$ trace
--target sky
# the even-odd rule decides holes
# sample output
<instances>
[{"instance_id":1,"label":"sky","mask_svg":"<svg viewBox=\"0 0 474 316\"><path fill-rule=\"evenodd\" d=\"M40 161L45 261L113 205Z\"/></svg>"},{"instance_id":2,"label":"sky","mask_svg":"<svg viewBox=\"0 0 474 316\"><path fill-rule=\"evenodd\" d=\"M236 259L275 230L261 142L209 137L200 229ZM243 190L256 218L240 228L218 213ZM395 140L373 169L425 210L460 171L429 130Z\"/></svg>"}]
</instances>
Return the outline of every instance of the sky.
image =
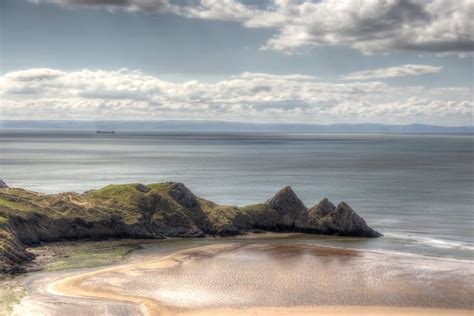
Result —
<instances>
[{"instance_id":1,"label":"sky","mask_svg":"<svg viewBox=\"0 0 474 316\"><path fill-rule=\"evenodd\" d=\"M27 119L130 120L219 120L228 121L329 124L334 123L364 123L404 124L419 123L455 126L473 125L474 19L474 1L470 0L349 0L261 0L0 0L0 115L3 120Z\"/></svg>"}]
</instances>

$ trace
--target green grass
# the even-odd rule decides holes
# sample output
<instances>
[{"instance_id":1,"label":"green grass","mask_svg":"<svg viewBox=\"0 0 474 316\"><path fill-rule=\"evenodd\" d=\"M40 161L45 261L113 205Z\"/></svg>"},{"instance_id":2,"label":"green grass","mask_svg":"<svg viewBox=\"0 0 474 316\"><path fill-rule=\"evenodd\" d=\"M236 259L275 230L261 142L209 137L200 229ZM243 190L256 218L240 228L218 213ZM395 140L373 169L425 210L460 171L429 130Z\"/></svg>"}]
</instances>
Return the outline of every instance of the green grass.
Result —
<instances>
[{"instance_id":1,"label":"green grass","mask_svg":"<svg viewBox=\"0 0 474 316\"><path fill-rule=\"evenodd\" d=\"M91 197L108 198L118 199L122 201L127 201L132 198L141 197L145 195L153 192L158 193L166 193L173 188L175 184L170 182L164 183L158 183L145 185L152 190L148 192L141 192L136 189L138 183L115 185L110 185L100 189L88 191L86 194Z\"/></svg>"},{"instance_id":2,"label":"green grass","mask_svg":"<svg viewBox=\"0 0 474 316\"><path fill-rule=\"evenodd\" d=\"M61 213L41 204L41 195L37 195L36 193L20 189L9 188L0 190L0 224L6 222L5 218L10 214L23 217L27 217L34 213L41 213L45 215L53 217L57 216L61 216Z\"/></svg>"},{"instance_id":3,"label":"green grass","mask_svg":"<svg viewBox=\"0 0 474 316\"><path fill-rule=\"evenodd\" d=\"M137 183L133 184L111 185L105 187L101 189L93 190L87 192L86 195L92 198L98 198L113 199L119 202L127 204L129 202L142 197L147 194L136 190Z\"/></svg>"},{"instance_id":4,"label":"green grass","mask_svg":"<svg viewBox=\"0 0 474 316\"><path fill-rule=\"evenodd\" d=\"M253 204L255 205L250 205L242 207L238 209L244 213L254 215L261 215L263 216L269 214L273 214L276 212L271 207L265 204Z\"/></svg>"},{"instance_id":5,"label":"green grass","mask_svg":"<svg viewBox=\"0 0 474 316\"><path fill-rule=\"evenodd\" d=\"M161 183L147 184L146 186L151 189L159 192L166 193L170 190L175 186L175 183L171 182L164 182L166 183Z\"/></svg>"},{"instance_id":6,"label":"green grass","mask_svg":"<svg viewBox=\"0 0 474 316\"><path fill-rule=\"evenodd\" d=\"M0 224L6 224L8 221L8 219L5 215L1 214L0 215Z\"/></svg>"},{"instance_id":7,"label":"green grass","mask_svg":"<svg viewBox=\"0 0 474 316\"><path fill-rule=\"evenodd\" d=\"M75 242L53 243L49 245L31 250L37 254L53 251L54 255L46 259L41 259L37 262L44 271L57 271L61 270L85 268L106 265L118 262L124 258L129 253L134 250L141 248L139 240L112 240L111 241L87 242Z\"/></svg>"},{"instance_id":8,"label":"green grass","mask_svg":"<svg viewBox=\"0 0 474 316\"><path fill-rule=\"evenodd\" d=\"M25 212L30 212L34 211L35 207L35 206L29 203L21 201L14 201L9 198L4 196L0 196L0 209L3 210L7 211L12 212L12 211L16 213L20 212L24 213Z\"/></svg>"},{"instance_id":9,"label":"green grass","mask_svg":"<svg viewBox=\"0 0 474 316\"><path fill-rule=\"evenodd\" d=\"M231 206L227 206L215 205L215 206L208 208L204 208L204 212L208 215L210 221L215 225L219 226L232 224L232 219L236 216L239 211L238 211L237 207Z\"/></svg>"},{"instance_id":10,"label":"green grass","mask_svg":"<svg viewBox=\"0 0 474 316\"><path fill-rule=\"evenodd\" d=\"M254 204L256 205L251 205L238 208L242 213L248 215L252 220L252 224L261 225L263 222L266 225L272 225L271 220L278 218L277 211L273 209L269 206L265 204Z\"/></svg>"}]
</instances>

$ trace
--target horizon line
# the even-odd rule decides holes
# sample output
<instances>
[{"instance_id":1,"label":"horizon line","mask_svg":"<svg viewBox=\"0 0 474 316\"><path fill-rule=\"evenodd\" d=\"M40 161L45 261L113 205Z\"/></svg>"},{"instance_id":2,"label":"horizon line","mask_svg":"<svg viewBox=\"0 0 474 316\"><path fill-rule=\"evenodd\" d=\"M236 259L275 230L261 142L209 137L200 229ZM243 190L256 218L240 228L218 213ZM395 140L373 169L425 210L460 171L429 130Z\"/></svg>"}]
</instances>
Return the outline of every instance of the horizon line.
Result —
<instances>
[{"instance_id":1,"label":"horizon line","mask_svg":"<svg viewBox=\"0 0 474 316\"><path fill-rule=\"evenodd\" d=\"M213 123L230 124L253 125L270 125L291 126L320 127L343 126L361 126L365 125L395 127L408 127L412 126L446 128L474 128L474 124L470 125L442 125L427 123L417 123L419 122L405 124L383 123L372 122L348 123L344 122L326 123L291 122L250 122L238 121L216 120L207 120L203 119L195 120L185 120L173 119L159 120L139 119L135 120L123 119L46 119L0 119L0 130L2 127L2 123L42 123L40 122L49 123L66 123L70 122L85 123L145 123L189 123Z\"/></svg>"}]
</instances>

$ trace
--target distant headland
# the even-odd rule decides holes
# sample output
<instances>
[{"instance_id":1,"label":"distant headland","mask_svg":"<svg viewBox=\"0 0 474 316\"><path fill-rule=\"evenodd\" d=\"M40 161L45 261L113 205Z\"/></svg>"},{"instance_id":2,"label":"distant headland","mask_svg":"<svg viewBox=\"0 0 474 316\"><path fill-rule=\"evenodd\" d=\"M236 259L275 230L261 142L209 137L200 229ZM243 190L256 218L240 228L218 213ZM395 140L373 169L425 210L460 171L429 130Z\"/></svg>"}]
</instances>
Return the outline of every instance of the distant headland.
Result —
<instances>
[{"instance_id":1,"label":"distant headland","mask_svg":"<svg viewBox=\"0 0 474 316\"><path fill-rule=\"evenodd\" d=\"M35 257L24 247L46 242L87 239L98 240L113 238L145 238L160 239L168 237L202 237L207 235L230 236L254 232L270 231L293 232L361 237L378 237L382 235L369 227L363 219L355 213L347 203L342 202L335 206L326 197L312 208L307 208L290 187L285 187L264 203L241 207L217 204L196 196L182 183L170 182L146 185L136 184L111 185L97 190L91 190L81 194L70 192L49 195L17 188L9 188L7 184L0 180L0 272L7 273L21 272L25 264Z\"/></svg>"},{"instance_id":2,"label":"distant headland","mask_svg":"<svg viewBox=\"0 0 474 316\"><path fill-rule=\"evenodd\" d=\"M88 131L102 130L109 131L113 130L118 131L140 131L173 132L247 132L252 133L258 132L275 133L367 133L412 134L474 134L474 126L445 126L421 124L394 125L374 123L341 123L322 125L324 124L296 123L264 123L242 122L195 120L139 120L135 121L119 120L87 121L85 120L0 120L0 129L28 129L51 130L71 130Z\"/></svg>"}]
</instances>

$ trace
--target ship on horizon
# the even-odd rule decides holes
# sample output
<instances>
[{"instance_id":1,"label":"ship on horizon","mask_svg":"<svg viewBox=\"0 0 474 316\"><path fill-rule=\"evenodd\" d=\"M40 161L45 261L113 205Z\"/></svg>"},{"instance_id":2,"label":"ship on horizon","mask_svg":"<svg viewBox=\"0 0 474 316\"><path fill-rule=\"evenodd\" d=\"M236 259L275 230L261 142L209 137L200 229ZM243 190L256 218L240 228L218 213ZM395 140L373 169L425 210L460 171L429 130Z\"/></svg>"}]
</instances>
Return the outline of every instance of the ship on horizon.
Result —
<instances>
[{"instance_id":1,"label":"ship on horizon","mask_svg":"<svg viewBox=\"0 0 474 316\"><path fill-rule=\"evenodd\" d=\"M97 130L96 133L99 134L113 134L116 132L113 130Z\"/></svg>"}]
</instances>

